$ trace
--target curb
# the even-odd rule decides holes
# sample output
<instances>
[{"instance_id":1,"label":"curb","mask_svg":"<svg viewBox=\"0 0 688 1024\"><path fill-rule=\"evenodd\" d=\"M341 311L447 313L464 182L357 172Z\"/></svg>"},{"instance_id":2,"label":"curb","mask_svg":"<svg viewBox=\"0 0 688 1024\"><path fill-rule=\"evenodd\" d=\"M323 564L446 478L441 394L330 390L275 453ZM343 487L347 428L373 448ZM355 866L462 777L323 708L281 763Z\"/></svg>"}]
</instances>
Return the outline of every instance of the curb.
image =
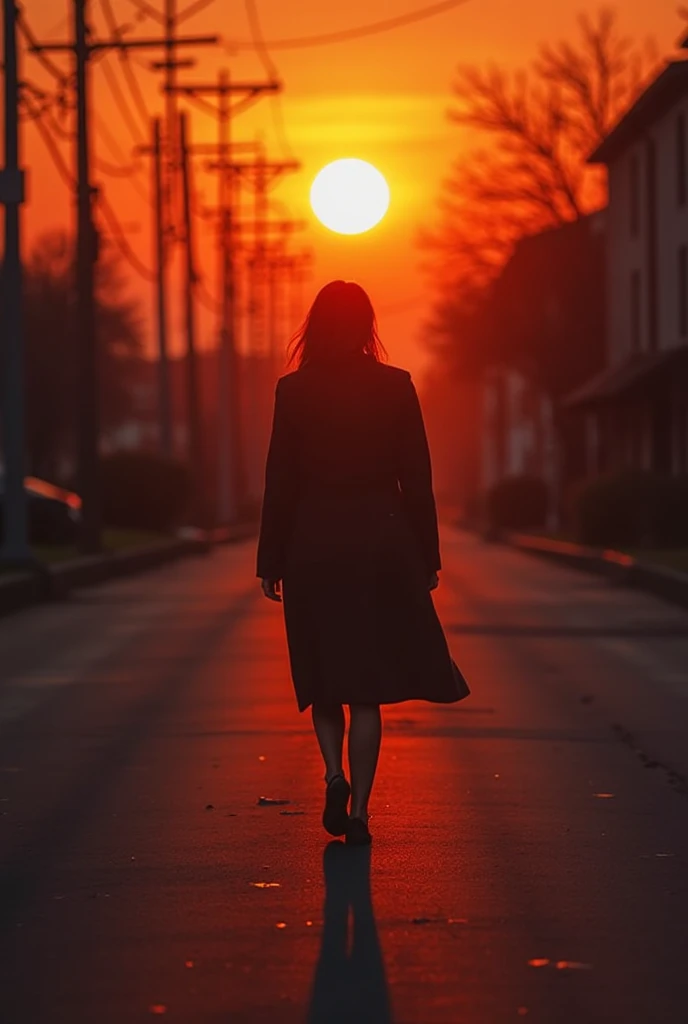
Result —
<instances>
[{"instance_id":1,"label":"curb","mask_svg":"<svg viewBox=\"0 0 688 1024\"><path fill-rule=\"evenodd\" d=\"M73 590L96 585L111 580L144 572L186 557L210 554L215 546L247 540L256 533L253 523L237 527L225 527L205 533L196 532L191 536L159 541L141 548L125 551L81 557L50 566L37 565L35 569L15 572L0 577L0 617L41 603L63 599Z\"/></svg>"},{"instance_id":2,"label":"curb","mask_svg":"<svg viewBox=\"0 0 688 1024\"><path fill-rule=\"evenodd\" d=\"M627 554L610 549L598 549L568 542L522 534L508 533L499 537L500 541L523 552L548 559L562 565L603 576L618 585L628 586L651 593L672 603L688 608L688 574L643 562Z\"/></svg>"}]
</instances>

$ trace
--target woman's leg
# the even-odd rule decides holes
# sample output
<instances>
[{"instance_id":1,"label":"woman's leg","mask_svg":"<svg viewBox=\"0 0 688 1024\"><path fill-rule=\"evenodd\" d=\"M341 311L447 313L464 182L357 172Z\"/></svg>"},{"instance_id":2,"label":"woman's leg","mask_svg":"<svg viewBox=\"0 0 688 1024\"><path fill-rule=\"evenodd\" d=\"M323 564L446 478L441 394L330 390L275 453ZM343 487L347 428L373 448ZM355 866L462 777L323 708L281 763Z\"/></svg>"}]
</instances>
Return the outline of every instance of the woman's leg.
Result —
<instances>
[{"instance_id":1,"label":"woman's leg","mask_svg":"<svg viewBox=\"0 0 688 1024\"><path fill-rule=\"evenodd\" d=\"M339 774L343 774L343 746L345 726L344 708L339 704L322 705L315 702L312 706L312 718L315 732L326 767L326 781Z\"/></svg>"},{"instance_id":2,"label":"woman's leg","mask_svg":"<svg viewBox=\"0 0 688 1024\"><path fill-rule=\"evenodd\" d=\"M374 781L381 741L381 715L379 705L350 705L351 718L349 731L348 748L352 790L351 816L367 821L368 815L368 802Z\"/></svg>"}]
</instances>

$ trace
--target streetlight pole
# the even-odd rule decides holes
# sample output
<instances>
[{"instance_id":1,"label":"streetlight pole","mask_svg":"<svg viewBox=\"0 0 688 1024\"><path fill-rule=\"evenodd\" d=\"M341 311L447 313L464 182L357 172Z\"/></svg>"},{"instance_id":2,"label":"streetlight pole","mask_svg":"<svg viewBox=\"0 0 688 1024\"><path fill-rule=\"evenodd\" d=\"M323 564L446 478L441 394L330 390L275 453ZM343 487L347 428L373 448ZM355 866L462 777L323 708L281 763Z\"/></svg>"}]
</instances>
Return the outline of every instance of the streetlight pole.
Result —
<instances>
[{"instance_id":1,"label":"streetlight pole","mask_svg":"<svg viewBox=\"0 0 688 1024\"><path fill-rule=\"evenodd\" d=\"M77 168L77 250L76 261L77 295L75 328L78 357L77 395L78 417L78 478L82 500L81 549L84 554L97 553L101 547L101 506L99 452L99 406L100 402L94 290L95 282L95 233L92 212L93 197L90 176L89 101L89 67L90 53L87 35L86 14L87 0L74 0L75 55L76 59Z\"/></svg>"},{"instance_id":2,"label":"streetlight pole","mask_svg":"<svg viewBox=\"0 0 688 1024\"><path fill-rule=\"evenodd\" d=\"M2 398L2 430L5 468L4 473L4 536L0 559L9 564L25 564L33 560L28 542L26 494L24 487L25 412L24 407L24 377L22 331L22 273L20 239L20 207L24 199L24 179L19 164L18 104L19 100L17 43L16 27L17 11L15 0L3 0L4 31L5 107L5 163L0 175L0 200L5 207L5 230L4 263L2 269L2 330L0 337L1 378L4 383Z\"/></svg>"}]
</instances>

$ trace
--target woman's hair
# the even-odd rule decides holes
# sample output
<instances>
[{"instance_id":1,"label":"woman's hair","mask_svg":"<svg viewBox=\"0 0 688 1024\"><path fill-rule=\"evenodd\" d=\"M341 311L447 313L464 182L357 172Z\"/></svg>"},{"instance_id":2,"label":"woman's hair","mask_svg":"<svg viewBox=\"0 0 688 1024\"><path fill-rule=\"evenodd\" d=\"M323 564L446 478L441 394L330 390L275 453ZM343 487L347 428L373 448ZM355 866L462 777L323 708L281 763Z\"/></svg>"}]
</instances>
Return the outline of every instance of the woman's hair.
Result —
<instances>
[{"instance_id":1,"label":"woman's hair","mask_svg":"<svg viewBox=\"0 0 688 1024\"><path fill-rule=\"evenodd\" d=\"M336 280L324 286L318 293L304 322L292 339L288 351L288 363L299 367L336 361L356 354L367 355L378 361L387 356L378 334L375 314L370 298L362 287L356 283Z\"/></svg>"}]
</instances>

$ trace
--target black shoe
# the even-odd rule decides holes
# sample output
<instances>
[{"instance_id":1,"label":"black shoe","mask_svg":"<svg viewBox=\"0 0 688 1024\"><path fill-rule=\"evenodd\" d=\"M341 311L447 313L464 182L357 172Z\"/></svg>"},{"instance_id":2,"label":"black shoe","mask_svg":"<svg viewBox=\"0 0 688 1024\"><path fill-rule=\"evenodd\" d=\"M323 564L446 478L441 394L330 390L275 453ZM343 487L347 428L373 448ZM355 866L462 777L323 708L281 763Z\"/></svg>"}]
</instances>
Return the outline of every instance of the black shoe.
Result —
<instances>
[{"instance_id":1,"label":"black shoe","mask_svg":"<svg viewBox=\"0 0 688 1024\"><path fill-rule=\"evenodd\" d=\"M349 821L347 808L350 795L350 785L342 774L335 776L328 782L326 792L326 802L323 814L323 826L327 832L334 836L340 836L346 833Z\"/></svg>"},{"instance_id":2,"label":"black shoe","mask_svg":"<svg viewBox=\"0 0 688 1024\"><path fill-rule=\"evenodd\" d=\"M372 836L367 824L361 818L351 817L346 830L346 844L361 846L370 845L372 841Z\"/></svg>"}]
</instances>

